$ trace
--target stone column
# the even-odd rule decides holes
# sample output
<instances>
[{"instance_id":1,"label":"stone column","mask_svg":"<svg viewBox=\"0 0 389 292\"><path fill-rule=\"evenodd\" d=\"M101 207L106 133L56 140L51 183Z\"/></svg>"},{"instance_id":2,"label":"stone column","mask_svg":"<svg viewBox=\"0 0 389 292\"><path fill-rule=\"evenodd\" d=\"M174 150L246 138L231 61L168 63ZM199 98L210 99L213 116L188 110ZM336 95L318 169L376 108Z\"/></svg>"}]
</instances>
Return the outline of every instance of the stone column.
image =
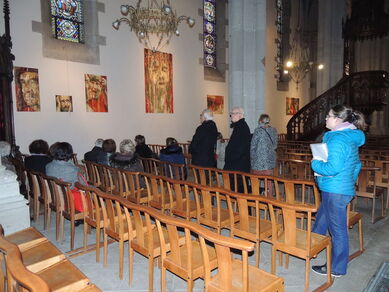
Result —
<instances>
[{"instance_id":1,"label":"stone column","mask_svg":"<svg viewBox=\"0 0 389 292\"><path fill-rule=\"evenodd\" d=\"M19 185L16 179L17 178L16 174L11 171L7 170L6 171L6 167L0 164L0 223L4 229L5 235L24 229L30 226L30 219L29 208L27 204L29 202L19 193ZM1 156L0 158L0 162L1 164Z\"/></svg>"},{"instance_id":2,"label":"stone column","mask_svg":"<svg viewBox=\"0 0 389 292\"><path fill-rule=\"evenodd\" d=\"M265 111L265 67L264 62L266 42L266 0L234 0L229 2L229 32L230 34L229 43L229 105L230 109L236 106L244 107L246 120L253 133L257 124L259 115Z\"/></svg>"}]
</instances>

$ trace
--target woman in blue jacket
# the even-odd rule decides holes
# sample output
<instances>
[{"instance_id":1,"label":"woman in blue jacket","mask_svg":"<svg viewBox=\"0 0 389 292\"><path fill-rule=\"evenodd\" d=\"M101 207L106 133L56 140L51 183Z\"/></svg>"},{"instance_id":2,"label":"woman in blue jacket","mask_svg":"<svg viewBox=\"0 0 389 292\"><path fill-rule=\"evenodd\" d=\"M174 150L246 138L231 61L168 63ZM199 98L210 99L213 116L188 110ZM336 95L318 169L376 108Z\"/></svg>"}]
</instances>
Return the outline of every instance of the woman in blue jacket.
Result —
<instances>
[{"instance_id":1,"label":"woman in blue jacket","mask_svg":"<svg viewBox=\"0 0 389 292\"><path fill-rule=\"evenodd\" d=\"M323 142L327 144L328 152L328 157L326 162L318 160L313 160L311 164L313 171L320 175L317 178L317 183L322 195L322 200L312 231L324 235L329 231L332 243L332 259L331 272L332 276L338 277L346 274L349 252L347 222L347 205L355 195L355 185L361 166L358 148L365 143L365 136L363 132L366 127L365 119L362 113L354 111L349 107L342 105L337 105L331 109L326 117L326 126L330 131L324 135ZM327 275L326 265L312 266L313 271L323 275Z\"/></svg>"}]
</instances>

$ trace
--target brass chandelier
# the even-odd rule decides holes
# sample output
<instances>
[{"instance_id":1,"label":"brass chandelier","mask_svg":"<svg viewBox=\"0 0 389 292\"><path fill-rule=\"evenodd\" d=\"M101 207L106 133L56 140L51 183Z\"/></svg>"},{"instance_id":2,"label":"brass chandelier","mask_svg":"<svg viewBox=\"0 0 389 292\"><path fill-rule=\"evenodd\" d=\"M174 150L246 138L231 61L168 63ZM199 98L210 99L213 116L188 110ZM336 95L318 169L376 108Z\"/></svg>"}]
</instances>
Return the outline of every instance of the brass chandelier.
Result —
<instances>
[{"instance_id":1,"label":"brass chandelier","mask_svg":"<svg viewBox=\"0 0 389 292\"><path fill-rule=\"evenodd\" d=\"M117 31L122 22L127 23L130 27L131 31L134 31L139 41L146 47L155 51L168 44L173 34L179 37L180 33L177 26L183 21L186 21L189 27L194 27L195 21L193 18L185 16L177 16L177 14L172 8L169 0L147 0L147 6L141 6L143 0L138 0L135 7L128 5L121 5L120 10L123 17L113 22L113 26Z\"/></svg>"}]
</instances>

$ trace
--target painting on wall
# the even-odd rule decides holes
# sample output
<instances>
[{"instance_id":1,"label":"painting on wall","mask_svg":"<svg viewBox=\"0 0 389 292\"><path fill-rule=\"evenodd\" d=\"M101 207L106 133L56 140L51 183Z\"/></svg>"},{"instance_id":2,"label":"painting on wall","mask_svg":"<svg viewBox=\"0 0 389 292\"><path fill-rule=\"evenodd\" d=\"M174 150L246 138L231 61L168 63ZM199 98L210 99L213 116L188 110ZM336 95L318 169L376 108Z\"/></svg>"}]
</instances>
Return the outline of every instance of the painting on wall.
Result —
<instances>
[{"instance_id":1,"label":"painting on wall","mask_svg":"<svg viewBox=\"0 0 389 292\"><path fill-rule=\"evenodd\" d=\"M213 95L207 95L207 108L213 112L215 114L223 114L224 104L224 98L223 96Z\"/></svg>"},{"instance_id":2,"label":"painting on wall","mask_svg":"<svg viewBox=\"0 0 389 292\"><path fill-rule=\"evenodd\" d=\"M87 112L108 112L108 106L107 83L107 77L105 76L89 74L85 74L85 81L86 103L86 108Z\"/></svg>"},{"instance_id":3,"label":"painting on wall","mask_svg":"<svg viewBox=\"0 0 389 292\"><path fill-rule=\"evenodd\" d=\"M146 113L173 113L173 83L172 60L172 54L157 52L147 49L145 49L144 54L145 82L145 97Z\"/></svg>"},{"instance_id":4,"label":"painting on wall","mask_svg":"<svg viewBox=\"0 0 389 292\"><path fill-rule=\"evenodd\" d=\"M55 96L56 100L56 111L59 112L73 112L72 96L62 95L57 95Z\"/></svg>"},{"instance_id":5,"label":"painting on wall","mask_svg":"<svg viewBox=\"0 0 389 292\"><path fill-rule=\"evenodd\" d=\"M298 98L286 97L286 115L292 115L296 114L299 109L299 100Z\"/></svg>"},{"instance_id":6,"label":"painting on wall","mask_svg":"<svg viewBox=\"0 0 389 292\"><path fill-rule=\"evenodd\" d=\"M38 69L21 67L15 67L15 71L14 73L15 79L15 83L16 105L17 111L36 112L40 112L40 99L39 84Z\"/></svg>"}]
</instances>

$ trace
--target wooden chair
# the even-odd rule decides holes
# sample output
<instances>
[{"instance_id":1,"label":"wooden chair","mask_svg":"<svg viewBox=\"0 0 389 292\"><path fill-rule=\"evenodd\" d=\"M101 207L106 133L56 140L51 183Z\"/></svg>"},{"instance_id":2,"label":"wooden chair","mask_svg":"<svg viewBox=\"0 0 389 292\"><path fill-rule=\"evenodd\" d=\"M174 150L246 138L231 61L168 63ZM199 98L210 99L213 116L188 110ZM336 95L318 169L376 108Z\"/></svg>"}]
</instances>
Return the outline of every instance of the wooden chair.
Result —
<instances>
[{"instance_id":1,"label":"wooden chair","mask_svg":"<svg viewBox=\"0 0 389 292\"><path fill-rule=\"evenodd\" d=\"M331 241L330 237L321 235L311 232L312 213L318 212L316 207L308 206L287 203L265 198L261 198L264 202L268 203L272 225L272 256L271 271L274 275L276 271L276 250L304 259L306 261L305 268L305 291L308 292L309 288L310 259L315 256L324 249L326 249L327 255L327 281L314 291L323 291L332 285L333 281L331 278ZM305 230L297 228L297 220L299 215L305 211L307 219L307 229ZM279 232L276 209L281 210L283 221L283 229ZM285 264L288 265L288 259Z\"/></svg>"},{"instance_id":2,"label":"wooden chair","mask_svg":"<svg viewBox=\"0 0 389 292\"><path fill-rule=\"evenodd\" d=\"M148 204L149 198L144 179L142 175L138 172L124 171L120 171L123 179L123 190L120 195L130 201L136 204Z\"/></svg>"},{"instance_id":3,"label":"wooden chair","mask_svg":"<svg viewBox=\"0 0 389 292\"><path fill-rule=\"evenodd\" d=\"M192 184L185 181L181 181L166 179L168 188L169 195L171 198L175 198L175 203L170 212L174 215L185 218L186 220L190 220L191 218L195 218L198 212L201 214L204 212L202 205L200 201L200 206L199 211L197 208L195 200L191 198L191 192L193 195L193 189Z\"/></svg>"},{"instance_id":4,"label":"wooden chair","mask_svg":"<svg viewBox=\"0 0 389 292\"><path fill-rule=\"evenodd\" d=\"M47 292L51 291L50 288L44 280L26 268L23 263L21 254L17 246L11 243L4 239L3 234L4 236L2 227L0 227L0 291L9 292L23 291L40 292Z\"/></svg>"},{"instance_id":5,"label":"wooden chair","mask_svg":"<svg viewBox=\"0 0 389 292\"><path fill-rule=\"evenodd\" d=\"M380 219L384 218L385 214L384 192L383 189L378 189L376 183L377 181L376 172L380 170L379 168L375 167L362 167L358 176L357 185L356 198L360 197L368 199L372 199L371 221L373 224ZM376 216L376 201L381 197L381 214L378 216Z\"/></svg>"},{"instance_id":6,"label":"wooden chair","mask_svg":"<svg viewBox=\"0 0 389 292\"><path fill-rule=\"evenodd\" d=\"M98 197L102 211L103 215L104 227L104 266L107 266L108 240L108 236L119 242L119 278L123 280L123 268L124 246L124 242L130 240L130 234L131 230L129 230L128 223L124 212L119 201L120 197L111 195L107 193L97 190L93 193ZM130 255L130 243L128 246L128 255Z\"/></svg>"},{"instance_id":7,"label":"wooden chair","mask_svg":"<svg viewBox=\"0 0 389 292\"><path fill-rule=\"evenodd\" d=\"M180 226L179 220L169 216L163 216L160 214L156 214L153 210L149 210L148 213L154 215L158 229L161 248L161 258L162 262L161 279L161 291L165 292L166 286L166 269L187 281L187 291L193 291L194 280L200 277L205 278L205 266L202 257L202 250L198 238L192 236L192 232L188 227ZM212 270L218 266L215 249L208 245L205 247L208 257L208 268ZM183 231L185 241L183 241L181 235ZM168 240L165 239L167 230Z\"/></svg>"},{"instance_id":8,"label":"wooden chair","mask_svg":"<svg viewBox=\"0 0 389 292\"><path fill-rule=\"evenodd\" d=\"M82 197L84 213L83 211L84 219L84 248L87 249L87 234L90 228L90 227L95 228L95 238L96 238L95 242L96 248L95 246L96 256L96 262L98 262L100 257L100 239L101 231L104 225L103 213L101 208L100 201L96 192L99 191L95 188L82 185L77 182L75 186L83 193Z\"/></svg>"},{"instance_id":9,"label":"wooden chair","mask_svg":"<svg viewBox=\"0 0 389 292\"><path fill-rule=\"evenodd\" d=\"M349 229L353 228L354 225L358 223L359 246L359 249L350 255L349 256L349 261L360 255L364 252L363 233L362 214L354 211L351 211L351 202L347 207L347 221L348 227Z\"/></svg>"},{"instance_id":10,"label":"wooden chair","mask_svg":"<svg viewBox=\"0 0 389 292\"><path fill-rule=\"evenodd\" d=\"M230 236L233 237L235 236L255 242L255 252L256 266L259 267L260 257L260 242L265 241L270 242L269 238L272 234L272 226L271 221L261 217L261 206L262 204L259 196L255 196L229 192L226 195L229 208L228 208L230 216ZM234 213L232 205L235 201L237 205L237 209ZM239 217L238 222L234 222L234 217L237 213Z\"/></svg>"},{"instance_id":11,"label":"wooden chair","mask_svg":"<svg viewBox=\"0 0 389 292\"><path fill-rule=\"evenodd\" d=\"M224 189L218 188L209 187L196 184L191 184L195 198L197 211L196 216L197 223L205 225L216 229L217 233L220 234L222 228L230 228L231 224L231 220L236 223L239 219L238 214L234 212L232 218L230 216L229 205L225 204L225 208L222 207L222 199L225 199L229 191Z\"/></svg>"},{"instance_id":12,"label":"wooden chair","mask_svg":"<svg viewBox=\"0 0 389 292\"><path fill-rule=\"evenodd\" d=\"M159 175L158 168L158 160L151 158L140 158L144 171L144 172L156 175ZM154 153L154 150L153 151Z\"/></svg>"},{"instance_id":13,"label":"wooden chair","mask_svg":"<svg viewBox=\"0 0 389 292\"><path fill-rule=\"evenodd\" d=\"M71 236L70 243L70 247L72 251L74 249L75 227L75 220L82 220L84 215L83 212L76 211L74 206L74 202L70 187L71 187L71 183L64 182L58 179L55 179L55 183L58 191L60 201L63 202L62 216L60 218L61 238L62 242L64 238L64 218L70 221Z\"/></svg>"},{"instance_id":14,"label":"wooden chair","mask_svg":"<svg viewBox=\"0 0 389 292\"><path fill-rule=\"evenodd\" d=\"M40 187L39 186L39 181L38 177L39 173L29 170L27 170L27 175L30 191L30 195L31 200L30 204L32 211L33 216L32 216L34 223L38 220L40 208L40 203L39 198L41 195Z\"/></svg>"},{"instance_id":15,"label":"wooden chair","mask_svg":"<svg viewBox=\"0 0 389 292\"><path fill-rule=\"evenodd\" d=\"M53 177L46 176L42 176L42 178L48 186L49 192L51 195L51 199L49 203L49 208L53 211L55 212L56 220L56 238L57 242L59 240L60 228L63 217L62 213L64 208L64 205L63 196L60 195L61 191L60 186L56 183L57 179Z\"/></svg>"},{"instance_id":16,"label":"wooden chair","mask_svg":"<svg viewBox=\"0 0 389 292\"><path fill-rule=\"evenodd\" d=\"M161 248L158 230L152 222L149 214L144 211L146 207L119 200L123 203L122 207L126 215L129 232L129 281L132 282L133 260L134 250L148 259L149 292L153 291L154 259L161 255ZM168 241L167 231L165 230L163 234Z\"/></svg>"},{"instance_id":17,"label":"wooden chair","mask_svg":"<svg viewBox=\"0 0 389 292\"><path fill-rule=\"evenodd\" d=\"M220 170L216 168L206 167L202 167L193 165L189 165L189 167L192 173L194 180L195 183L208 186L223 188L224 186L223 180L223 176L220 171Z\"/></svg>"},{"instance_id":18,"label":"wooden chair","mask_svg":"<svg viewBox=\"0 0 389 292\"><path fill-rule=\"evenodd\" d=\"M53 209L51 208L51 204L53 200L54 195L51 191L50 184L47 178L44 174L40 174L38 175L37 175L39 186L41 192L41 196L38 199L39 201L42 205L44 209L44 227L47 231L48 230L50 226L51 212Z\"/></svg>"},{"instance_id":19,"label":"wooden chair","mask_svg":"<svg viewBox=\"0 0 389 292\"><path fill-rule=\"evenodd\" d=\"M375 166L380 168L380 170L376 172L376 187L378 188L382 188L384 192L386 195L386 204L385 209L389 209L389 160L376 160L375 162Z\"/></svg>"},{"instance_id":20,"label":"wooden chair","mask_svg":"<svg viewBox=\"0 0 389 292\"><path fill-rule=\"evenodd\" d=\"M22 252L26 250L43 242L47 241L47 238L43 236L43 234L38 231L34 228L33 227L29 227L20 231L10 234L5 237L6 240L18 246L18 247L21 253Z\"/></svg>"},{"instance_id":21,"label":"wooden chair","mask_svg":"<svg viewBox=\"0 0 389 292\"><path fill-rule=\"evenodd\" d=\"M148 205L152 207L160 210L164 212L168 211L170 214L175 204L175 197L169 195L167 183L164 177L154 175L146 173L142 173L142 177L144 178L146 184L148 195Z\"/></svg>"},{"instance_id":22,"label":"wooden chair","mask_svg":"<svg viewBox=\"0 0 389 292\"><path fill-rule=\"evenodd\" d=\"M159 176L164 176L172 179L179 180L186 180L187 174L186 164L181 164L169 163L171 162L157 160L155 163L156 163L158 169L157 172Z\"/></svg>"}]
</instances>

